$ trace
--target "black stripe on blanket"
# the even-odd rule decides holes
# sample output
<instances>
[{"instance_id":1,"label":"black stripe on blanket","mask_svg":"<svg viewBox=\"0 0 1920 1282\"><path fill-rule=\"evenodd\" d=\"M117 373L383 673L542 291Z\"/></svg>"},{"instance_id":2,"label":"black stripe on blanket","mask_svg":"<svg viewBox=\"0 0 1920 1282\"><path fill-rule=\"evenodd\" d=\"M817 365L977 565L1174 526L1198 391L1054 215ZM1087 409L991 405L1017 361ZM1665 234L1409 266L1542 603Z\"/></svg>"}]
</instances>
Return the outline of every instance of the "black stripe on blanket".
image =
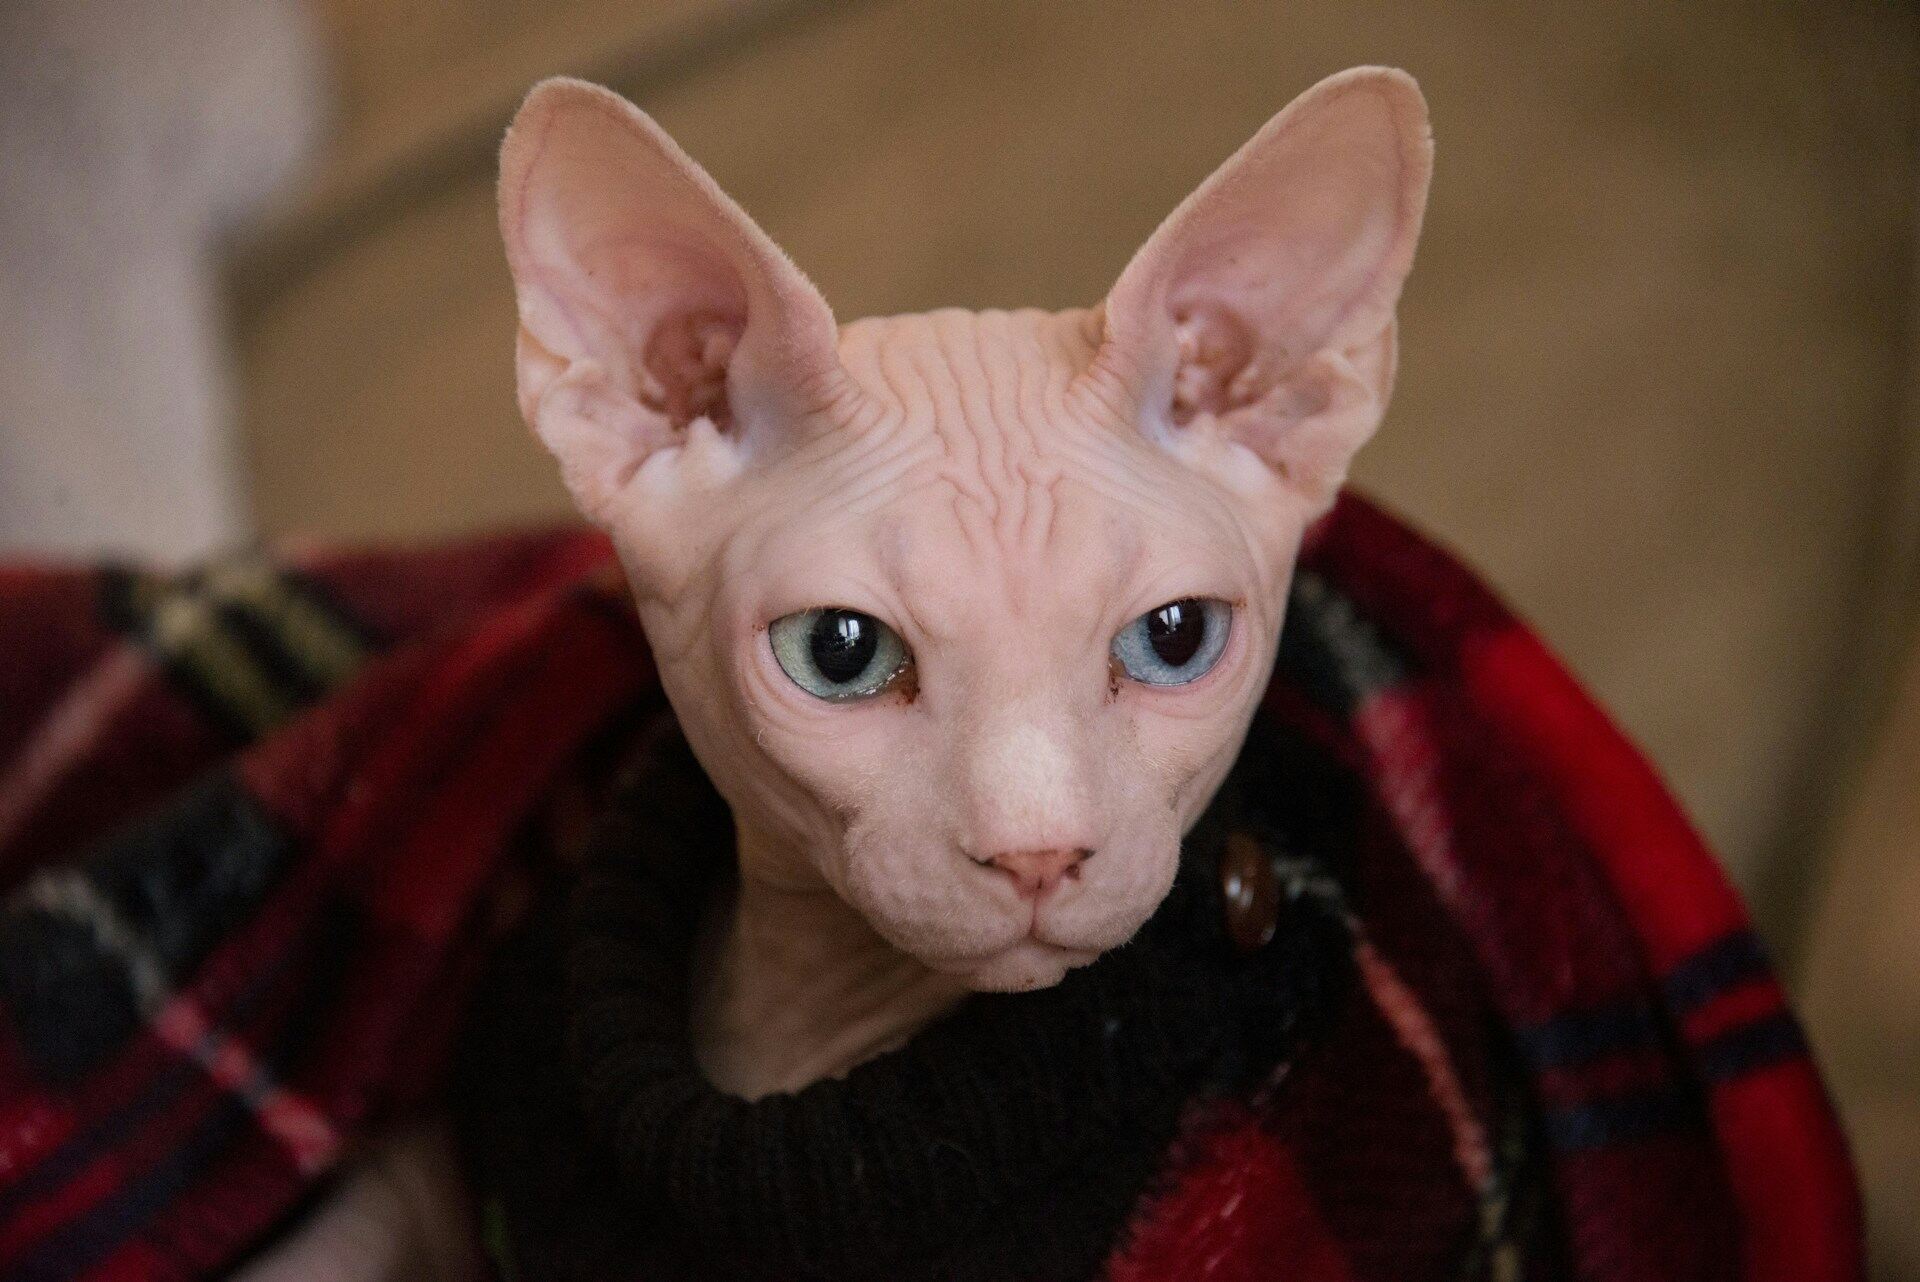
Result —
<instances>
[{"instance_id":1,"label":"black stripe on blanket","mask_svg":"<svg viewBox=\"0 0 1920 1282\"><path fill-rule=\"evenodd\" d=\"M1764 946L1751 929L1741 929L1725 935L1675 965L1664 982L1667 999L1677 1013L1684 1015L1720 995L1749 982L1772 980L1774 972Z\"/></svg>"},{"instance_id":2,"label":"black stripe on blanket","mask_svg":"<svg viewBox=\"0 0 1920 1282\"><path fill-rule=\"evenodd\" d=\"M378 640L313 581L252 554L240 554L178 576L160 577L112 567L101 574L97 607L105 624L145 650L208 723L233 744L248 743L314 700L345 683L376 648Z\"/></svg>"},{"instance_id":3,"label":"black stripe on blanket","mask_svg":"<svg viewBox=\"0 0 1920 1282\"><path fill-rule=\"evenodd\" d=\"M1604 1005L1565 1012L1542 1023L1514 1030L1515 1043L1538 1072L1576 1067L1622 1054L1651 1052L1664 1055L1672 1041L1651 1001L1638 995Z\"/></svg>"},{"instance_id":4,"label":"black stripe on blanket","mask_svg":"<svg viewBox=\"0 0 1920 1282\"><path fill-rule=\"evenodd\" d=\"M1702 1074L1709 1082L1722 1082L1781 1063L1804 1058L1809 1052L1802 1030L1792 1014L1784 1009L1726 1030L1702 1043L1698 1050Z\"/></svg>"},{"instance_id":5,"label":"black stripe on blanket","mask_svg":"<svg viewBox=\"0 0 1920 1282\"><path fill-rule=\"evenodd\" d=\"M1337 592L1323 577L1303 570L1292 584L1277 660L1278 669L1322 709L1348 719L1371 695L1405 681L1412 666L1410 658L1391 644L1381 631L1366 620L1351 600Z\"/></svg>"},{"instance_id":6,"label":"black stripe on blanket","mask_svg":"<svg viewBox=\"0 0 1920 1282\"><path fill-rule=\"evenodd\" d=\"M290 840L230 776L217 770L150 818L108 840L79 864L50 869L34 877L12 895L0 917L0 1004L10 1011L24 1048L44 1077L63 1082L83 1074L126 1041L144 1017L165 1001L177 977L187 974L216 942L252 911L293 852Z\"/></svg>"},{"instance_id":7,"label":"black stripe on blanket","mask_svg":"<svg viewBox=\"0 0 1920 1282\"><path fill-rule=\"evenodd\" d=\"M1680 1131L1702 1132L1707 1128L1703 1102L1696 1093L1675 1082L1603 1096L1578 1105L1547 1109L1542 1120L1548 1141L1561 1152L1597 1149L1661 1133Z\"/></svg>"}]
</instances>

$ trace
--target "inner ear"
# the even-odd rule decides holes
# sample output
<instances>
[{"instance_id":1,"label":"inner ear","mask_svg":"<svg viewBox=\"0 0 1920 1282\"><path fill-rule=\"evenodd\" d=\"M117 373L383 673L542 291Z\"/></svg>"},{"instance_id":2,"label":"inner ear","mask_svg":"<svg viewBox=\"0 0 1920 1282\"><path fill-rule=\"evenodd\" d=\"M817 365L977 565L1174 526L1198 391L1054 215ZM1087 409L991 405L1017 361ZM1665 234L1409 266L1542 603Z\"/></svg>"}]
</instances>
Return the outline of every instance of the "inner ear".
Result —
<instances>
[{"instance_id":1,"label":"inner ear","mask_svg":"<svg viewBox=\"0 0 1920 1282\"><path fill-rule=\"evenodd\" d=\"M1224 306L1190 303L1175 308L1173 316L1178 347L1177 365L1172 390L1171 420L1182 427L1201 415L1221 417L1260 400L1275 381L1270 367L1279 353L1263 353L1250 326L1239 316Z\"/></svg>"},{"instance_id":2,"label":"inner ear","mask_svg":"<svg viewBox=\"0 0 1920 1282\"><path fill-rule=\"evenodd\" d=\"M681 432L701 417L709 420L722 432L731 428L733 419L728 397L728 367L745 327L745 316L706 309L667 315L652 329L641 354L641 377L638 396L644 406L663 417L670 429Z\"/></svg>"}]
</instances>

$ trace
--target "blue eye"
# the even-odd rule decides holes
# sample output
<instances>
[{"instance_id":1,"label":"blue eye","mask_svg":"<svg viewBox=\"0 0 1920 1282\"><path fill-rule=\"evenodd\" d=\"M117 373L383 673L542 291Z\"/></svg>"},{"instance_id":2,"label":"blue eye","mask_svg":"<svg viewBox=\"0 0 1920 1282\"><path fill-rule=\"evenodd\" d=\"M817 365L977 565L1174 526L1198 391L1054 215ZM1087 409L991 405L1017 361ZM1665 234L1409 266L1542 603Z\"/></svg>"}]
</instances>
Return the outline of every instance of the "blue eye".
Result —
<instances>
[{"instance_id":1,"label":"blue eye","mask_svg":"<svg viewBox=\"0 0 1920 1282\"><path fill-rule=\"evenodd\" d=\"M1230 634L1232 607L1219 599L1189 598L1167 603L1132 621L1115 636L1111 651L1129 677L1146 685L1175 686L1191 683L1213 668L1224 651Z\"/></svg>"},{"instance_id":2,"label":"blue eye","mask_svg":"<svg viewBox=\"0 0 1920 1282\"><path fill-rule=\"evenodd\" d=\"M776 620L768 629L775 658L782 669L798 686L819 698L838 701L868 697L887 690L912 661L904 642L892 628L862 612L841 608L823 608L797 612Z\"/></svg>"}]
</instances>

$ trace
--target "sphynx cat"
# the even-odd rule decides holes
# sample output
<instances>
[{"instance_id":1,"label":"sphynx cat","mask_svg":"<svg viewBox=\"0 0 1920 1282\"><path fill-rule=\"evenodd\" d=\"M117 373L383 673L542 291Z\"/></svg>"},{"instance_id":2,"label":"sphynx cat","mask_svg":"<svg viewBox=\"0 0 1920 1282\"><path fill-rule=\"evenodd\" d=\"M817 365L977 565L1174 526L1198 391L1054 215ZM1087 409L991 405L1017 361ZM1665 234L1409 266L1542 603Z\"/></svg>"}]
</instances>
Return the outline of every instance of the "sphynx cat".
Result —
<instances>
[{"instance_id":1,"label":"sphynx cat","mask_svg":"<svg viewBox=\"0 0 1920 1282\"><path fill-rule=\"evenodd\" d=\"M518 298L518 403L585 515L614 539L680 727L735 817L739 881L733 901L717 907L711 961L695 1006L697 1053L716 1086L748 1098L797 1089L896 1047L973 991L1041 988L1128 940L1170 889L1180 842L1232 765L1273 665L1292 568L1305 528L1333 502L1354 453L1379 425L1394 378L1396 304L1414 255L1432 164L1425 104L1412 78L1397 70L1361 67L1325 79L1281 112L1170 215L1095 308L1054 313L945 311L836 324L821 294L657 124L613 92L571 79L542 82L521 107L501 154L500 221Z\"/></svg>"}]
</instances>

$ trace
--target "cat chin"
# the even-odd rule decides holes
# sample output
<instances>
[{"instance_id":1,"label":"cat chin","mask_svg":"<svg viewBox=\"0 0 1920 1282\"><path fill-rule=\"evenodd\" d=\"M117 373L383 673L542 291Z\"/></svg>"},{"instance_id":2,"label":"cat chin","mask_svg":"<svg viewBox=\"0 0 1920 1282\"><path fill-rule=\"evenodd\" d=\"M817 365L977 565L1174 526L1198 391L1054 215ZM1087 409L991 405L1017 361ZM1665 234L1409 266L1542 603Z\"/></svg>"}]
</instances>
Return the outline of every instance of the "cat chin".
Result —
<instances>
[{"instance_id":1,"label":"cat chin","mask_svg":"<svg viewBox=\"0 0 1920 1282\"><path fill-rule=\"evenodd\" d=\"M1064 947L1027 938L968 966L959 976L971 990L982 992L1023 992L1046 988L1058 983L1070 969L1090 963L1100 955L1100 951Z\"/></svg>"}]
</instances>

